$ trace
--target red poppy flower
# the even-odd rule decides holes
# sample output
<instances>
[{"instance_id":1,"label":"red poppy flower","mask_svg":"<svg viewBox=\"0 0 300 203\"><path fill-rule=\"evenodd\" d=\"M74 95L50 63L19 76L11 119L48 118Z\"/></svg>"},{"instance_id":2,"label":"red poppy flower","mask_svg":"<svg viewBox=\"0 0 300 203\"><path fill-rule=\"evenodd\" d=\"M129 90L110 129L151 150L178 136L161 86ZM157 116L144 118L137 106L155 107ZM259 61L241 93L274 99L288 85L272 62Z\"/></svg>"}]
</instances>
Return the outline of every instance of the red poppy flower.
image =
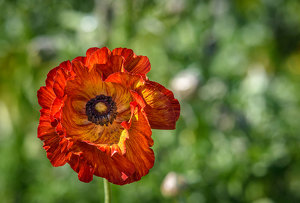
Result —
<instances>
[{"instance_id":1,"label":"red poppy flower","mask_svg":"<svg viewBox=\"0 0 300 203\"><path fill-rule=\"evenodd\" d=\"M92 48L88 50L85 57L78 57L71 61L65 61L48 73L45 86L41 87L37 93L38 101L42 108L38 130L38 138L45 142L43 146L52 165L56 167L68 163L78 174L79 181L90 182L94 175L102 177L115 184L121 185L140 180L142 176L146 175L153 166L155 158L151 148L153 144L151 129L174 129L180 113L180 105L174 97L172 92L156 82L149 81L146 75L150 70L150 62L146 56L136 56L131 49L118 48L111 51L105 47L103 48Z\"/></svg>"}]
</instances>

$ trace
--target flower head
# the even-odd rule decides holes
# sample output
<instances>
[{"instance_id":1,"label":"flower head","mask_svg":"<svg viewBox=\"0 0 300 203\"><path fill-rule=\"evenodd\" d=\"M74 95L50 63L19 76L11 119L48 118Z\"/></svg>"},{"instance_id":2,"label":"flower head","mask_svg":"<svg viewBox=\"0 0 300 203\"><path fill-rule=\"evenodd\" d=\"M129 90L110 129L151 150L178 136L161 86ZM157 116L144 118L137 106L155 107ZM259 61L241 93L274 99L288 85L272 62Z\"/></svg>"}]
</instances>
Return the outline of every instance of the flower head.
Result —
<instances>
[{"instance_id":1,"label":"flower head","mask_svg":"<svg viewBox=\"0 0 300 203\"><path fill-rule=\"evenodd\" d=\"M111 51L105 47L103 48L90 48L87 52L85 57L78 57L70 61L65 61L48 73L45 86L41 87L37 94L39 103L42 108L38 130L38 136L44 143L43 148L47 151L47 156L53 166L61 166L67 163L78 173L79 181L90 182L94 175L105 178L112 183L121 185L140 180L142 176L146 175L153 166L155 158L152 148L153 143L151 129L174 129L180 113L180 105L174 97L172 92L161 85L148 79L146 75L150 70L150 62L146 56L136 56L131 49L118 48Z\"/></svg>"}]
</instances>

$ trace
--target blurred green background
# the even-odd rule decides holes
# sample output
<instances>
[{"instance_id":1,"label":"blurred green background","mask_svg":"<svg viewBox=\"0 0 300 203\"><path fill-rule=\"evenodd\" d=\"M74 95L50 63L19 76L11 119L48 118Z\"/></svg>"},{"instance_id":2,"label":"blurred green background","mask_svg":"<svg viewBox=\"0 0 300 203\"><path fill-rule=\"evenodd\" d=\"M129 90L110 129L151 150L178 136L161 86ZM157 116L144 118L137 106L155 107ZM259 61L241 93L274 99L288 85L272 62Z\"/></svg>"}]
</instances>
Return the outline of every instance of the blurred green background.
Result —
<instances>
[{"instance_id":1,"label":"blurred green background","mask_svg":"<svg viewBox=\"0 0 300 203\"><path fill-rule=\"evenodd\" d=\"M40 108L37 102L36 91L43 85L49 70L57 66L61 62L84 54L88 48L106 46L110 48L123 47L131 48L139 55L145 55L149 57L152 67L149 78L160 83L173 90L182 107L181 116L174 131L153 131L154 147L156 162L148 175L138 182L123 186L112 185L113 202L252 202L257 203L300 202L300 13L300 2L296 0L188 0L143 0L91 1L73 0L67 1L51 0L0 0L0 203L26 202L49 203L56 202L103 202L103 190L102 179L96 177L88 184L79 181L75 172L67 165L56 168L52 167L42 147L42 143L37 137L37 130Z\"/></svg>"}]
</instances>

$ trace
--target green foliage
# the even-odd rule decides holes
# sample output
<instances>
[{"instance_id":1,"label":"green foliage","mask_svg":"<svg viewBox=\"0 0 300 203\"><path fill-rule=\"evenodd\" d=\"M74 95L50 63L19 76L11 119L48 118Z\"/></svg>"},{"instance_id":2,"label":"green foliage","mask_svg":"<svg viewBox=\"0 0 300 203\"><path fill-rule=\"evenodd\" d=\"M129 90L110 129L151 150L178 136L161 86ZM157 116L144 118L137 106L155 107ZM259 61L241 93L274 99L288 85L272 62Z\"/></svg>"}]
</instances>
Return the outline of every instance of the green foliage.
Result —
<instances>
[{"instance_id":1,"label":"green foliage","mask_svg":"<svg viewBox=\"0 0 300 203\"><path fill-rule=\"evenodd\" d=\"M53 168L47 158L41 141L36 138L40 106L37 102L36 91L43 85L48 71L63 61L85 54L87 48L107 46L111 49L118 47L132 48L138 55L145 55L149 57L152 67L149 78L173 89L181 104L181 115L175 131L153 131L154 147L156 162L148 175L138 182L123 186L112 185L113 202L250 202L261 203L284 202L300 202L300 44L300 2L296 0L258 0L230 1L216 0L208 1L182 0L152 1L148 0L86 1L75 0L69 1L14 0L10 1L0 0L0 158L0 202L101 202L103 198L102 178L95 177L89 185L79 181L75 172L68 166ZM185 178L186 184L179 195L170 198L161 195L160 187L164 178L171 170Z\"/></svg>"}]
</instances>

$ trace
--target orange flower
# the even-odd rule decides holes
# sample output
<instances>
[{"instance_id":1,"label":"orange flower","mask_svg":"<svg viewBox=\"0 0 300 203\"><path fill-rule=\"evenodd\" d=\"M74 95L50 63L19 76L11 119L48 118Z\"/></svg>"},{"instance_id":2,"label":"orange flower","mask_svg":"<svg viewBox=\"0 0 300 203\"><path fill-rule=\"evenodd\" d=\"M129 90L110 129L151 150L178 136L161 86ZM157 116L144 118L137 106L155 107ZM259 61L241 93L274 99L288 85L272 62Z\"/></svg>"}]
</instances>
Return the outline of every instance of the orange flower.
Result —
<instances>
[{"instance_id":1,"label":"orange flower","mask_svg":"<svg viewBox=\"0 0 300 203\"><path fill-rule=\"evenodd\" d=\"M111 51L105 47L103 48L90 48L87 52L85 57L78 57L71 61L65 61L48 73L45 86L41 87L37 94L39 103L42 107L38 132L38 138L45 142L43 146L52 165L56 167L68 163L78 174L79 181L90 182L94 175L102 177L115 184L121 185L140 180L142 176L146 175L153 166L155 158L152 148L153 143L151 129L174 129L180 113L180 105L174 97L172 92L156 82L149 81L146 75L150 70L150 62L146 56L136 56L131 49L118 48Z\"/></svg>"}]
</instances>

